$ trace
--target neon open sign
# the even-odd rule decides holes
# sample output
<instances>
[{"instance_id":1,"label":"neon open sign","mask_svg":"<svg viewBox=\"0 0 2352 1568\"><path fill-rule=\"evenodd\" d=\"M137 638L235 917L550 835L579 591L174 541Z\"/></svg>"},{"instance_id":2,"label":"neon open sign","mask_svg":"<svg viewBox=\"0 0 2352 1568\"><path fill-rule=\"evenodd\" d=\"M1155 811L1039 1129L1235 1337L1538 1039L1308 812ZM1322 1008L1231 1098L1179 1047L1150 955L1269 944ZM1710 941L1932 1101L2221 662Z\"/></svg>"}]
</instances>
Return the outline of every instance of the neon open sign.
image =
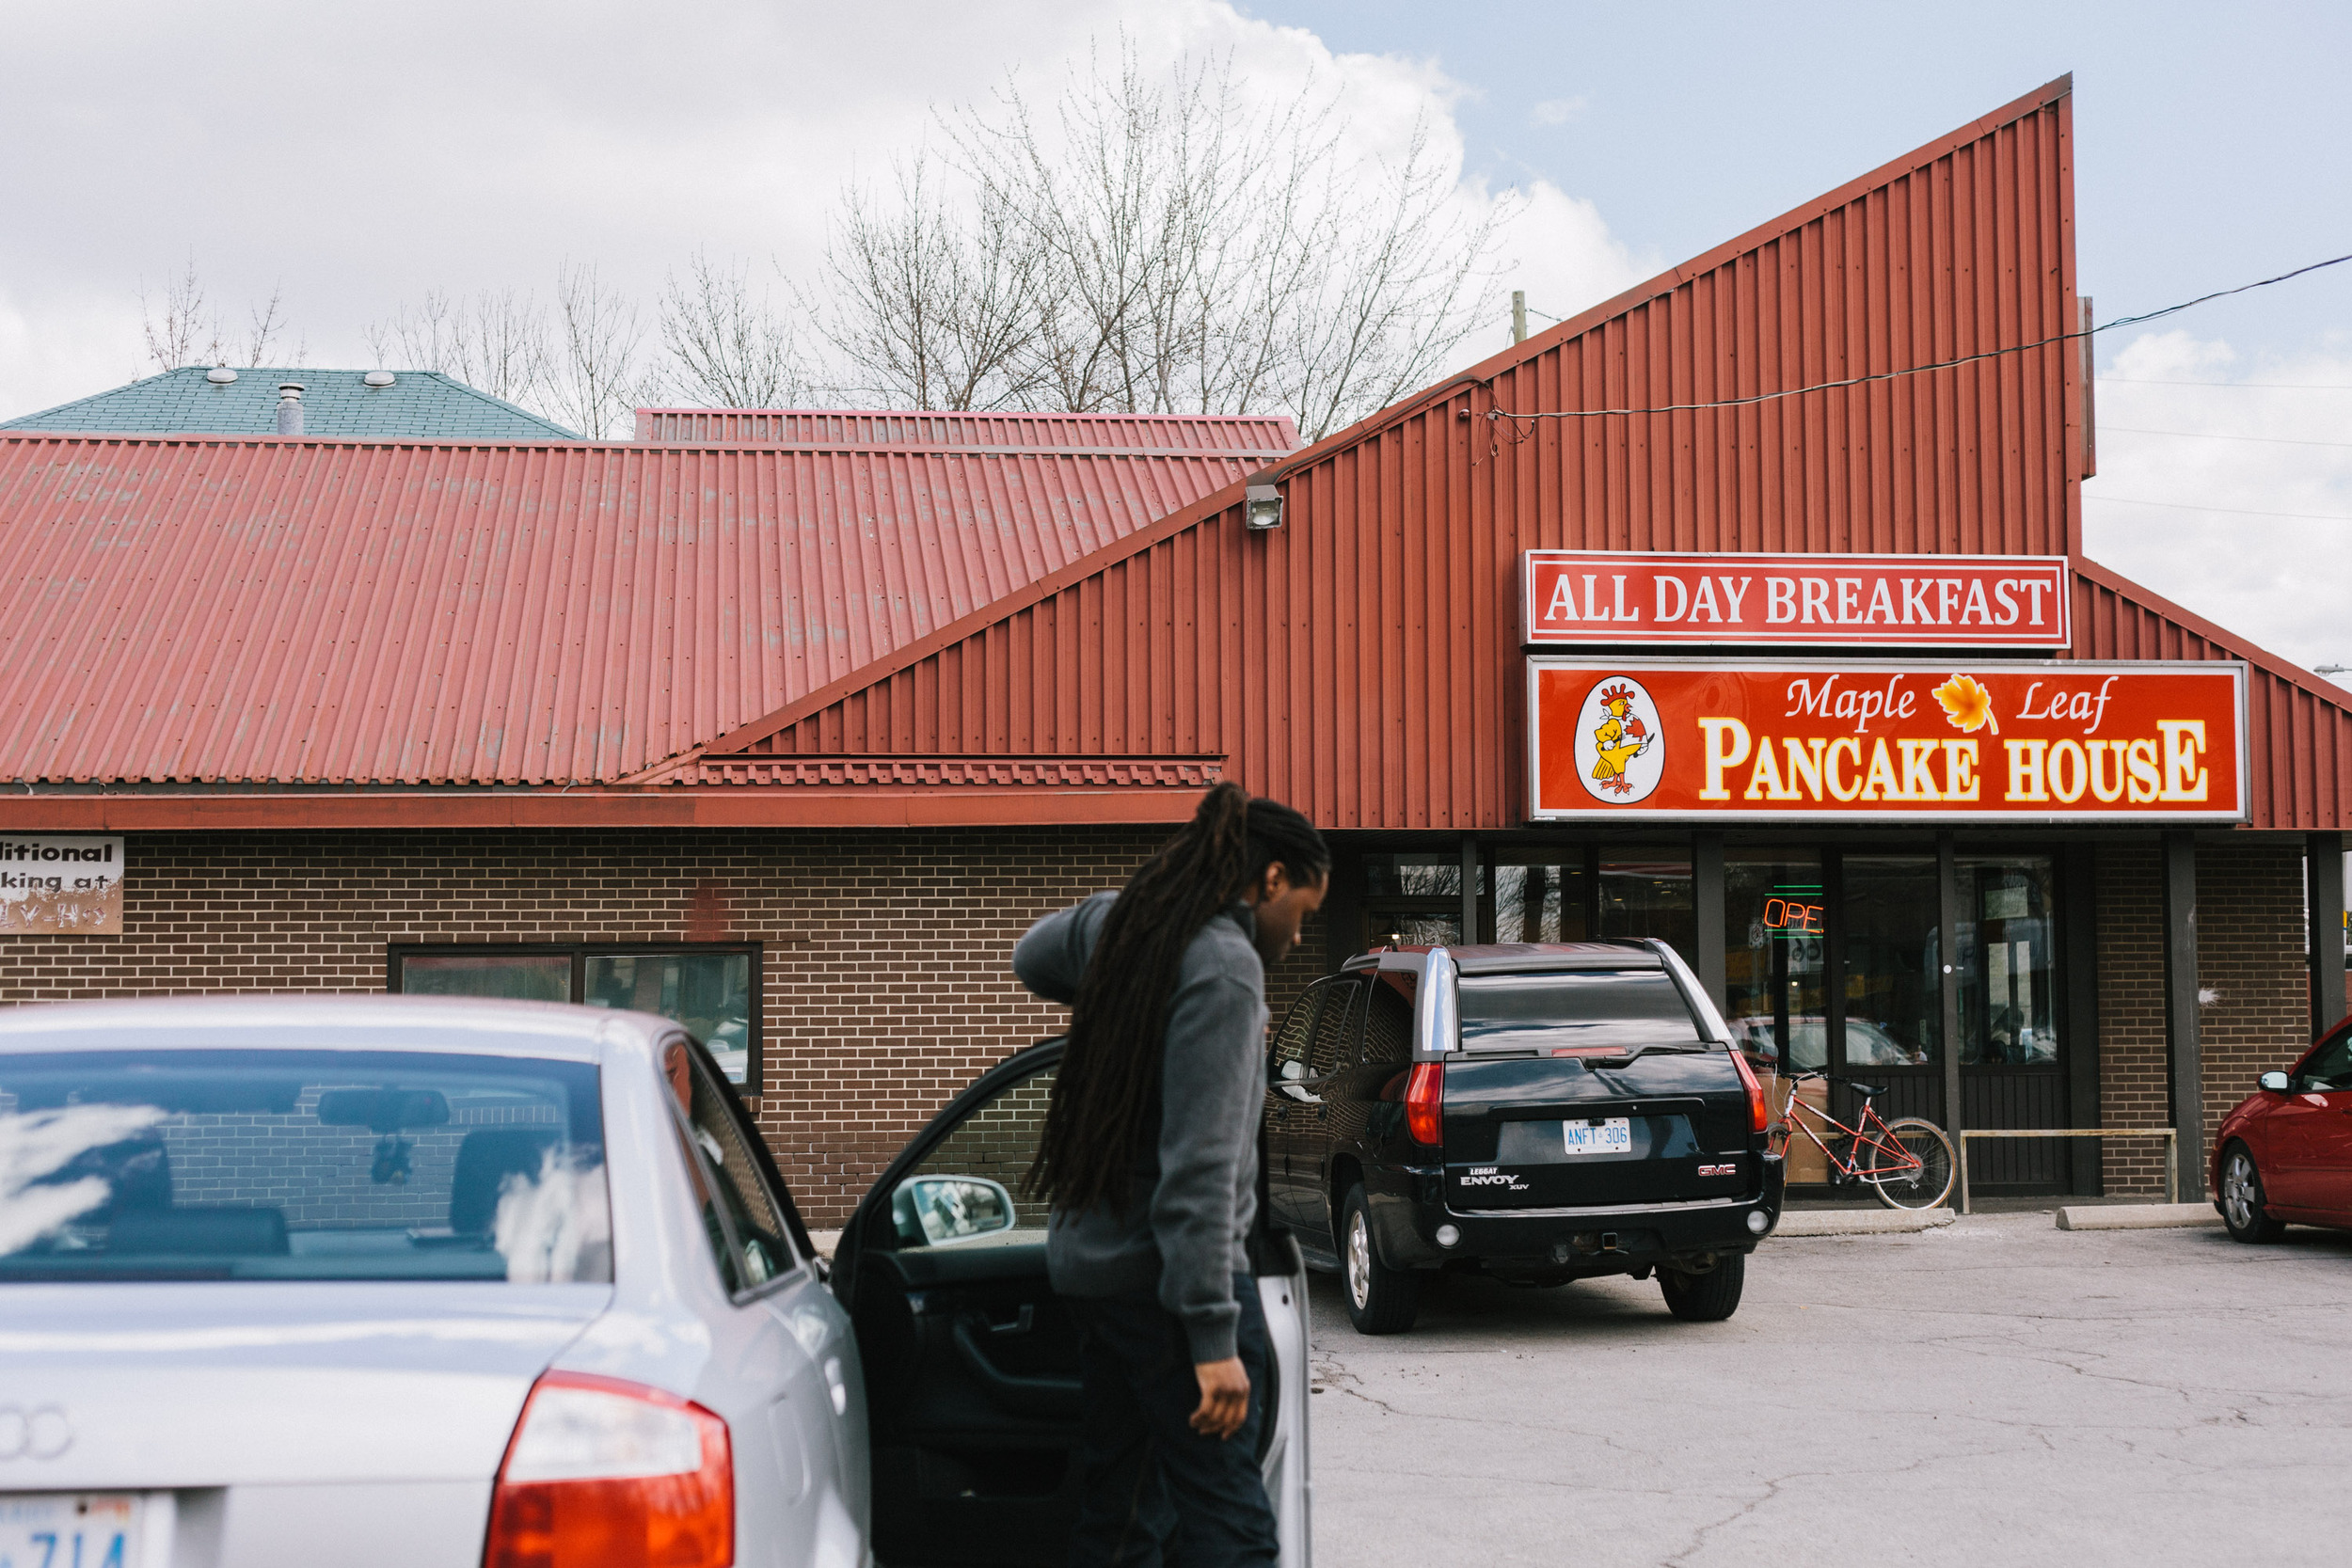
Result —
<instances>
[{"instance_id":1,"label":"neon open sign","mask_svg":"<svg viewBox=\"0 0 2352 1568\"><path fill-rule=\"evenodd\" d=\"M1821 936L1823 932L1823 905L1818 901L1776 895L1766 900L1761 924L1773 940L1800 940Z\"/></svg>"}]
</instances>

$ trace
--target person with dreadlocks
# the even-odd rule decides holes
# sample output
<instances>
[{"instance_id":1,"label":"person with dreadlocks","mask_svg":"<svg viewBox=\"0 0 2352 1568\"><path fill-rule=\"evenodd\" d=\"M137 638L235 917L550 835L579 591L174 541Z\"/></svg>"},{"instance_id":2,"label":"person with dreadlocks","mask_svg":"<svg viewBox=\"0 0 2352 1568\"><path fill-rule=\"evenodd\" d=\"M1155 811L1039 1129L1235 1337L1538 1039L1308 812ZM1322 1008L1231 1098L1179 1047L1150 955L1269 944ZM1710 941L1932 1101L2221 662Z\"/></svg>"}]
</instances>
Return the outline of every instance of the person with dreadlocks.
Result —
<instances>
[{"instance_id":1,"label":"person with dreadlocks","mask_svg":"<svg viewBox=\"0 0 2352 1568\"><path fill-rule=\"evenodd\" d=\"M1320 833L1296 811L1227 783L1213 788L1190 823L1115 893L1104 892L1041 920L1016 945L1012 967L1030 990L1073 1007L1068 1038L1025 1191L1049 1200L1048 1263L1055 1291L1068 1301L1080 1331L1085 1501L1073 1538L1073 1564L1258 1564L1278 1560L1277 1527L1255 1459L1262 1404L1250 1395L1271 1373L1266 1328L1245 1243L1256 1212L1259 1126L1264 1090L1264 968L1285 955L1323 897L1331 859Z\"/></svg>"}]
</instances>

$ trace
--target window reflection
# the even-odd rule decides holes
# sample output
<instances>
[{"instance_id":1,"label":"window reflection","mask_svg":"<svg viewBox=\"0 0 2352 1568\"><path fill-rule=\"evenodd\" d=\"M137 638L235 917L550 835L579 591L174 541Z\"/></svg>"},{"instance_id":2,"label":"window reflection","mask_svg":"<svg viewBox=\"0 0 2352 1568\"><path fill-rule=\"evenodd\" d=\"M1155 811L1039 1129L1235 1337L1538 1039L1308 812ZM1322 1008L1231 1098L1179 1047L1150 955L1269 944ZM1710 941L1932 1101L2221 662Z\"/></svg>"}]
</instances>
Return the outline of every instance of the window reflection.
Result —
<instances>
[{"instance_id":1,"label":"window reflection","mask_svg":"<svg viewBox=\"0 0 2352 1568\"><path fill-rule=\"evenodd\" d=\"M1570 863L1554 860L1496 865L1493 869L1495 937L1501 942L1564 942L1587 939L1588 876L1581 852Z\"/></svg>"},{"instance_id":2,"label":"window reflection","mask_svg":"<svg viewBox=\"0 0 2352 1568\"><path fill-rule=\"evenodd\" d=\"M1846 1059L1849 1068L1933 1064L1938 1062L1941 958L1938 952L1938 871L1933 856L1846 856L1843 860L1845 967Z\"/></svg>"},{"instance_id":3,"label":"window reflection","mask_svg":"<svg viewBox=\"0 0 2352 1568\"><path fill-rule=\"evenodd\" d=\"M1687 849L1612 851L1599 864L1599 938L1662 939L1688 962L1696 963L1696 929L1692 866Z\"/></svg>"},{"instance_id":4,"label":"window reflection","mask_svg":"<svg viewBox=\"0 0 2352 1568\"><path fill-rule=\"evenodd\" d=\"M2014 1066L2055 1062L2057 1054L2054 1000L2054 870L2049 857L1962 857L1957 865L1962 916L1958 945L1961 1000L1962 1062L1966 1065Z\"/></svg>"},{"instance_id":5,"label":"window reflection","mask_svg":"<svg viewBox=\"0 0 2352 1568\"><path fill-rule=\"evenodd\" d=\"M1828 1065L1824 961L1827 914L1823 876L1819 854L1811 851L1759 851L1726 856L1724 932L1727 1015L1736 1041L1756 1058L1809 1071Z\"/></svg>"}]
</instances>

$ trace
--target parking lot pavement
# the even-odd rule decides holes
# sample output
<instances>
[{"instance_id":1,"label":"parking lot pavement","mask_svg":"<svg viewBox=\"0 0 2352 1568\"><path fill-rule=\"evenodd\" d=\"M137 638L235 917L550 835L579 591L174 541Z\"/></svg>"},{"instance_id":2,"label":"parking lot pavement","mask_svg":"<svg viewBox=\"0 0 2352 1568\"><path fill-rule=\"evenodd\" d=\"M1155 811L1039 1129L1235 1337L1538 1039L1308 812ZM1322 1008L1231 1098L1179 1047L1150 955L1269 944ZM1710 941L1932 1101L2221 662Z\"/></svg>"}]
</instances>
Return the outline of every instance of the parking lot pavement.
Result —
<instances>
[{"instance_id":1,"label":"parking lot pavement","mask_svg":"<svg viewBox=\"0 0 2352 1568\"><path fill-rule=\"evenodd\" d=\"M2296 1229L2278 1247L2243 1247L2217 1230L2059 1232L2047 1213L1970 1217L1917 1235L1772 1240L1750 1261L1742 1308L1724 1324L1681 1324L1666 1315L1656 1285L1615 1278L1537 1291L1459 1278L1428 1291L1416 1330L1391 1338L1364 1338L1348 1326L1335 1278L1315 1279L1314 1527L1317 1560L1349 1568L1459 1563L1756 1564L2342 1562L2352 1503L2352 1238Z\"/></svg>"}]
</instances>

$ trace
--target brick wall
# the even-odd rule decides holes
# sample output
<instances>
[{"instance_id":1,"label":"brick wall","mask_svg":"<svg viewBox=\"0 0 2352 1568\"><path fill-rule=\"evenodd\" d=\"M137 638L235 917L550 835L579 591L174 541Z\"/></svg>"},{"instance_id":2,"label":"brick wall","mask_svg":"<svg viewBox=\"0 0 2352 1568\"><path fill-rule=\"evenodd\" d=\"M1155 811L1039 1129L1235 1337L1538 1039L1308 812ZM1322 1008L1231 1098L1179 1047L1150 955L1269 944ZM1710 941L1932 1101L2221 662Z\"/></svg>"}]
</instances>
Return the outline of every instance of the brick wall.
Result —
<instances>
[{"instance_id":1,"label":"brick wall","mask_svg":"<svg viewBox=\"0 0 2352 1568\"><path fill-rule=\"evenodd\" d=\"M2207 1004L2201 1008L2201 1043L2204 1136L2209 1140L2227 1112L2253 1091L2260 1072L2289 1066L2310 1041L2309 988L2301 843L2250 838L2201 847L2198 853L2200 985Z\"/></svg>"},{"instance_id":2,"label":"brick wall","mask_svg":"<svg viewBox=\"0 0 2352 1568\"><path fill-rule=\"evenodd\" d=\"M1123 879L1167 834L1162 829L1069 828L913 832L735 831L588 833L279 833L131 836L121 937L0 936L0 1003L210 991L381 991L390 943L759 942L763 943L764 1079L756 1114L810 1225L836 1226L908 1135L985 1067L1060 1028L1066 1014L1022 990L1007 968L1011 942L1039 915ZM1322 969L1318 926L1268 981L1275 1015Z\"/></svg>"},{"instance_id":3,"label":"brick wall","mask_svg":"<svg viewBox=\"0 0 2352 1568\"><path fill-rule=\"evenodd\" d=\"M2256 1074L2292 1059L2308 1035L2301 846L2290 841L2247 838L2201 846L2197 855L2201 1022L2204 1132L2208 1137L2229 1109L2249 1093ZM2096 854L2102 1126L2169 1126L2169 1064L2164 996L2161 851L2155 845L2103 846ZM2127 1140L2104 1148L2104 1176L2109 1195L2151 1196L2162 1191L2161 1145L2153 1140Z\"/></svg>"},{"instance_id":4,"label":"brick wall","mask_svg":"<svg viewBox=\"0 0 2352 1568\"><path fill-rule=\"evenodd\" d=\"M2155 845L2101 845L2095 857L2101 1127L2158 1127L2171 1124L2163 969L2164 937L2160 850ZM2162 1195L2164 1145L2156 1139L2101 1140L2104 1190L2112 1196Z\"/></svg>"}]
</instances>

